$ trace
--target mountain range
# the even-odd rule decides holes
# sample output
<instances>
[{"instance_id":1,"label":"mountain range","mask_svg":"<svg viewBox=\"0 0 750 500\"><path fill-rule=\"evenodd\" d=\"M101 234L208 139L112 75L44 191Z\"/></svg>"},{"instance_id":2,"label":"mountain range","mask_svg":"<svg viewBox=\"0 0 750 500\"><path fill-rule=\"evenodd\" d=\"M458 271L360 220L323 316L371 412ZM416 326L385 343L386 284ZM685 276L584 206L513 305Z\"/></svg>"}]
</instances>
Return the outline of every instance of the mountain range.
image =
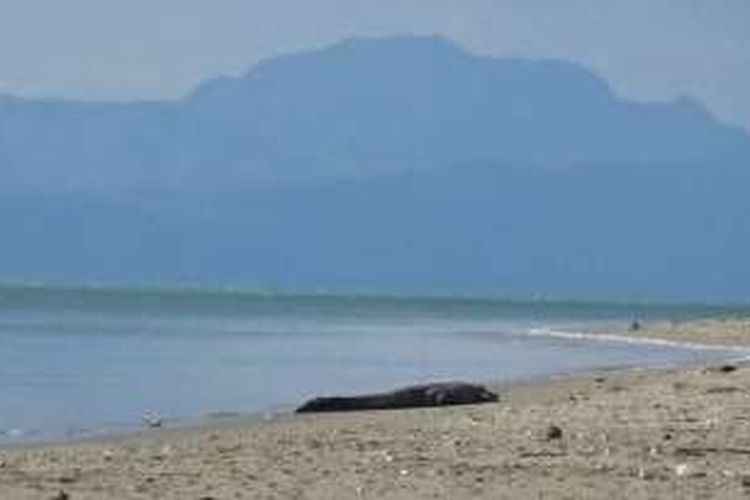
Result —
<instances>
[{"instance_id":1,"label":"mountain range","mask_svg":"<svg viewBox=\"0 0 750 500\"><path fill-rule=\"evenodd\" d=\"M344 289L546 296L742 300L750 298L750 223L750 202L744 191L750 180L750 138L745 131L720 123L697 101L686 96L669 102L634 102L618 97L601 77L569 62L490 58L470 54L451 42L434 36L353 40L260 63L242 77L209 79L180 101L112 103L0 98L0 280L135 283L221 283L263 288Z\"/></svg>"}]
</instances>

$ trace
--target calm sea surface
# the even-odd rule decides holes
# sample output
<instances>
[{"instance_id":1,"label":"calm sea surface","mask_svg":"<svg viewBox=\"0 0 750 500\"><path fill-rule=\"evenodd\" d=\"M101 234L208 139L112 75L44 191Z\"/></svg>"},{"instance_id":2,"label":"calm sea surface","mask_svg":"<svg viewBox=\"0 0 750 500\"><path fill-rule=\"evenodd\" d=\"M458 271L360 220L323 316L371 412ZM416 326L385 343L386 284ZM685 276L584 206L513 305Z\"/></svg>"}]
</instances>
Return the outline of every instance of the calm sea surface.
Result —
<instances>
[{"instance_id":1,"label":"calm sea surface","mask_svg":"<svg viewBox=\"0 0 750 500\"><path fill-rule=\"evenodd\" d=\"M288 409L314 395L385 389L402 384L441 379L483 379L506 380L596 368L683 362L731 355L726 352L618 342L607 342L528 334L539 329L578 331L595 324L643 319L686 319L691 317L748 314L748 310L714 306L637 306L575 302L515 302L502 300L393 298L354 296L291 296L247 293L194 291L173 292L29 287L0 287L0 442L66 437L138 427L144 414L157 415L176 422L190 422L220 412L259 412Z\"/></svg>"}]
</instances>

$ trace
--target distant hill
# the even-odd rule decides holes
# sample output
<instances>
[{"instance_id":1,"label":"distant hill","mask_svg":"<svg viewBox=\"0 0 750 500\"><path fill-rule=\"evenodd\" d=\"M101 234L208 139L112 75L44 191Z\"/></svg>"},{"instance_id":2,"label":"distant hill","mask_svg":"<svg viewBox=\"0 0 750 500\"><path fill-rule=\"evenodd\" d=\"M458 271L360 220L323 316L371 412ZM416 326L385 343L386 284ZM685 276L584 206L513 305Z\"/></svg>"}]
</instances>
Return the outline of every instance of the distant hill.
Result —
<instances>
[{"instance_id":1,"label":"distant hill","mask_svg":"<svg viewBox=\"0 0 750 500\"><path fill-rule=\"evenodd\" d=\"M325 49L291 55L262 63L242 77L210 80L179 102L91 103L0 98L0 279L136 282L225 282L265 287L313 287L635 298L750 298L750 223L750 204L744 191L750 180L750 139L745 132L719 123L698 103L688 98L662 103L629 102L617 97L601 79L584 68L564 62L497 59L473 56L444 39L427 37L349 40Z\"/></svg>"}]
</instances>

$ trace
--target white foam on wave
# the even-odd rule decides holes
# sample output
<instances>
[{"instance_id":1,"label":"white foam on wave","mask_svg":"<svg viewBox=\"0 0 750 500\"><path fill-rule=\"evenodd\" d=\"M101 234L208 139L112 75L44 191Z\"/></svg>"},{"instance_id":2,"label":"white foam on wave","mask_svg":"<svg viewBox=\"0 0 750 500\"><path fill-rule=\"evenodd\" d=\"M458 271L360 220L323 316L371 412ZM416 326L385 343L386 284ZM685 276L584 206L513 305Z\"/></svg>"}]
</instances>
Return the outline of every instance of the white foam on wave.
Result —
<instances>
[{"instance_id":1,"label":"white foam on wave","mask_svg":"<svg viewBox=\"0 0 750 500\"><path fill-rule=\"evenodd\" d=\"M616 334L558 330L550 328L536 328L526 331L528 335L577 340L625 343L635 345L647 345L706 351L723 351L736 353L740 355L740 359L750 359L750 348L734 345L705 344L650 337L639 337Z\"/></svg>"},{"instance_id":2,"label":"white foam on wave","mask_svg":"<svg viewBox=\"0 0 750 500\"><path fill-rule=\"evenodd\" d=\"M8 438L20 438L26 436L27 432L22 429L15 428L11 428L6 430L0 430L0 436L4 436Z\"/></svg>"}]
</instances>

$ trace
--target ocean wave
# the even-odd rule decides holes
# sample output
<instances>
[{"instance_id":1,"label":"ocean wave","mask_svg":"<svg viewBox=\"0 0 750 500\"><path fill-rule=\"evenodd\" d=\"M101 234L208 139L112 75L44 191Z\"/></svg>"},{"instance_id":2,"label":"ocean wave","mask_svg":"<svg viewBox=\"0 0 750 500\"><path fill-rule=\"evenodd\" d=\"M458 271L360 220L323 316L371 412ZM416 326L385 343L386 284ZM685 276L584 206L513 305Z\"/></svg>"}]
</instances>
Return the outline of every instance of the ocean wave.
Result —
<instances>
[{"instance_id":1,"label":"ocean wave","mask_svg":"<svg viewBox=\"0 0 750 500\"><path fill-rule=\"evenodd\" d=\"M17 439L21 439L29 436L35 434L35 432L30 431L18 428L10 428L8 429L0 429L0 438L12 440Z\"/></svg>"},{"instance_id":2,"label":"ocean wave","mask_svg":"<svg viewBox=\"0 0 750 500\"><path fill-rule=\"evenodd\" d=\"M750 359L750 348L734 345L705 344L694 342L673 340L653 337L638 337L619 334L603 333L595 333L579 331L571 331L559 330L551 328L534 328L526 331L527 335L577 340L624 343L635 345L648 345L705 351L724 351L740 354L742 359Z\"/></svg>"}]
</instances>

